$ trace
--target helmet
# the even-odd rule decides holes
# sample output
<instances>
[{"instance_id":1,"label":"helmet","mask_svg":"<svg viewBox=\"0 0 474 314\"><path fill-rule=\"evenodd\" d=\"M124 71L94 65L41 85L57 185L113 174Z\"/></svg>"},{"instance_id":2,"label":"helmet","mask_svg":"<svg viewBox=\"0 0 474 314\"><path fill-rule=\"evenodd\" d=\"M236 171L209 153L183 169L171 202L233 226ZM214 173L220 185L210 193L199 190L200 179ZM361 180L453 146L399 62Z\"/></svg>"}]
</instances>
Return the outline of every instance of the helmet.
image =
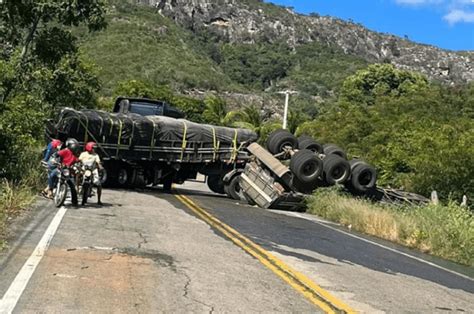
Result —
<instances>
[{"instance_id":1,"label":"helmet","mask_svg":"<svg viewBox=\"0 0 474 314\"><path fill-rule=\"evenodd\" d=\"M79 144L77 140L73 138L70 138L66 140L66 146L67 148L71 148L71 145L75 145L79 146Z\"/></svg>"},{"instance_id":2,"label":"helmet","mask_svg":"<svg viewBox=\"0 0 474 314\"><path fill-rule=\"evenodd\" d=\"M51 142L51 144L52 148L56 149L62 145L62 142L61 141L57 139L53 139Z\"/></svg>"},{"instance_id":3,"label":"helmet","mask_svg":"<svg viewBox=\"0 0 474 314\"><path fill-rule=\"evenodd\" d=\"M74 155L78 155L80 151L80 147L79 143L76 139L72 138L68 138L66 142L66 147L71 150L74 154Z\"/></svg>"},{"instance_id":4,"label":"helmet","mask_svg":"<svg viewBox=\"0 0 474 314\"><path fill-rule=\"evenodd\" d=\"M97 143L93 142L88 142L87 144L86 142L85 149L87 152L91 152L97 147Z\"/></svg>"}]
</instances>

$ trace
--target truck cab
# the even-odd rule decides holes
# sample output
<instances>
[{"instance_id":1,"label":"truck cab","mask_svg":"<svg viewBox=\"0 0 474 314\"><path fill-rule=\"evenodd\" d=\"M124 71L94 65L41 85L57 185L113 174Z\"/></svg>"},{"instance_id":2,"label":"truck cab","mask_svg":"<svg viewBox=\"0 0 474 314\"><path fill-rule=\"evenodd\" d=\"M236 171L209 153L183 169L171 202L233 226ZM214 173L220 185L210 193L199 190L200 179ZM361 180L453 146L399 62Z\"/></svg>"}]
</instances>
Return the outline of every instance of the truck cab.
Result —
<instances>
[{"instance_id":1,"label":"truck cab","mask_svg":"<svg viewBox=\"0 0 474 314\"><path fill-rule=\"evenodd\" d=\"M118 97L115 102L113 110L114 113L125 113L123 114L133 113L144 116L149 116L153 115L166 116L179 119L180 118L186 118L183 112L167 103L162 101L149 99L145 98L140 98Z\"/></svg>"}]
</instances>

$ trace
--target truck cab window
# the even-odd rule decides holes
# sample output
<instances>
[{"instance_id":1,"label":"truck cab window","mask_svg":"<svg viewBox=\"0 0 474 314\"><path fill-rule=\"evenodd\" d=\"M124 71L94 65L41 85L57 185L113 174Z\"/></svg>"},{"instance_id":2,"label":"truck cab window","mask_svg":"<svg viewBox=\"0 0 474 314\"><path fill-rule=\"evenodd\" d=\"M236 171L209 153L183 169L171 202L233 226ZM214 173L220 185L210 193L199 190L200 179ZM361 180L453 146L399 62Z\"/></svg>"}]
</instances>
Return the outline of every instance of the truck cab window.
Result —
<instances>
[{"instance_id":1,"label":"truck cab window","mask_svg":"<svg viewBox=\"0 0 474 314\"><path fill-rule=\"evenodd\" d=\"M164 111L163 104L155 104L144 102L131 102L130 105L129 112L137 114L144 116L153 115L163 115Z\"/></svg>"}]
</instances>

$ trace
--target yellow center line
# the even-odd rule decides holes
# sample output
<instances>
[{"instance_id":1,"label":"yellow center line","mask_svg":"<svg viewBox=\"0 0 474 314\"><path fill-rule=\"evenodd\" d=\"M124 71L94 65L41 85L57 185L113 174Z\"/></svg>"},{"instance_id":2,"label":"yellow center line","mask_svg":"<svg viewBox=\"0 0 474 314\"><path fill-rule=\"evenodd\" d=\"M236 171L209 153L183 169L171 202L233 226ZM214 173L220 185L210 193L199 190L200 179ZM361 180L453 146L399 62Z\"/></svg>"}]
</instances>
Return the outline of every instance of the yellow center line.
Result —
<instances>
[{"instance_id":1,"label":"yellow center line","mask_svg":"<svg viewBox=\"0 0 474 314\"><path fill-rule=\"evenodd\" d=\"M293 269L288 265L249 239L244 236L234 229L213 216L186 196L175 193L176 198L179 200L191 210L199 217L211 226L219 231L227 237L238 246L257 259L264 265L271 270L296 290L302 294L312 303L327 313L356 313L356 311L332 295L301 273Z\"/></svg>"}]
</instances>

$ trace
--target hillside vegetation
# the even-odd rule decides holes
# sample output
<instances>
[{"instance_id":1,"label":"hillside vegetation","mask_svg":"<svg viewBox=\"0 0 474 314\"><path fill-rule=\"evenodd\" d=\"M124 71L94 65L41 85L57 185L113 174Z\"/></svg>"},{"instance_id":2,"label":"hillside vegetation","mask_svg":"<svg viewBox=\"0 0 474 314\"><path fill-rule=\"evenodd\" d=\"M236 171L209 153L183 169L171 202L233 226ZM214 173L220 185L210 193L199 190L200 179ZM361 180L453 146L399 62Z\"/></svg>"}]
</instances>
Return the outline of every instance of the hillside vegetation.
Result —
<instances>
[{"instance_id":1,"label":"hillside vegetation","mask_svg":"<svg viewBox=\"0 0 474 314\"><path fill-rule=\"evenodd\" d=\"M80 41L81 52L96 64L99 68L99 77L103 83L103 93L110 95L118 82L133 79L137 79L147 81L155 85L169 85L174 89L197 88L219 90L225 90L238 89L231 80L206 54L199 50L190 32L186 31L160 15L154 10L148 7L130 4L124 1L116 1L114 5L109 7L106 19L108 23L107 29L101 32L91 33L84 29L77 31Z\"/></svg>"},{"instance_id":2,"label":"hillside vegetation","mask_svg":"<svg viewBox=\"0 0 474 314\"><path fill-rule=\"evenodd\" d=\"M155 85L168 85L179 91L194 89L259 93L270 87L288 87L297 89L306 94L327 96L329 91L338 89L345 77L366 66L367 62L360 58L344 54L339 49L316 43L311 43L299 46L295 51L282 41L271 42L265 41L256 44L242 43L227 43L210 30L202 29L193 32L181 27L148 6L131 4L126 1L113 1L106 17L109 28L97 33L88 33L85 29L76 33L80 39L81 51L99 67L99 77L103 83L103 93L110 95L118 82L133 79L143 80Z\"/></svg>"}]
</instances>

